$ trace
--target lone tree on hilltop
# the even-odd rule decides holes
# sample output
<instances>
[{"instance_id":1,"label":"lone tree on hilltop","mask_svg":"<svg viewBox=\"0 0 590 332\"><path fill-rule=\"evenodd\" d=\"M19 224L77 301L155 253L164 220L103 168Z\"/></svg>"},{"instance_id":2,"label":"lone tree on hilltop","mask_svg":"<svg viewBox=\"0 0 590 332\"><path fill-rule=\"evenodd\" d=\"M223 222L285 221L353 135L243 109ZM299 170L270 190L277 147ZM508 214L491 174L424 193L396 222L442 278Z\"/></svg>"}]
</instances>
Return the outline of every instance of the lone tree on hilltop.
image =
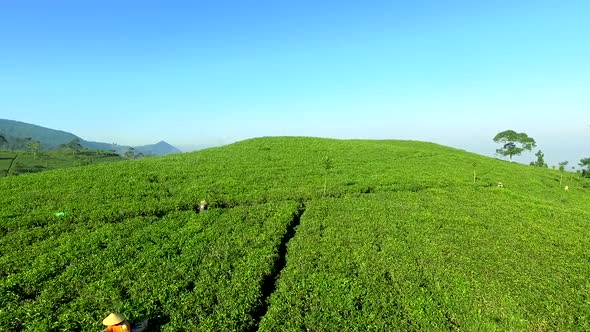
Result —
<instances>
[{"instance_id":1,"label":"lone tree on hilltop","mask_svg":"<svg viewBox=\"0 0 590 332\"><path fill-rule=\"evenodd\" d=\"M544 154L540 149L535 155L537 158L537 160L533 162L530 163L530 165L539 167L543 167L547 168L549 166L545 163L544 158Z\"/></svg>"},{"instance_id":2,"label":"lone tree on hilltop","mask_svg":"<svg viewBox=\"0 0 590 332\"><path fill-rule=\"evenodd\" d=\"M530 137L525 133L518 133L513 130L507 130L497 134L494 138L494 142L498 143L503 145L502 148L496 150L496 153L503 156L509 156L511 161L513 155L519 155L526 150L530 151L532 148L536 147L536 143L534 139Z\"/></svg>"}]
</instances>

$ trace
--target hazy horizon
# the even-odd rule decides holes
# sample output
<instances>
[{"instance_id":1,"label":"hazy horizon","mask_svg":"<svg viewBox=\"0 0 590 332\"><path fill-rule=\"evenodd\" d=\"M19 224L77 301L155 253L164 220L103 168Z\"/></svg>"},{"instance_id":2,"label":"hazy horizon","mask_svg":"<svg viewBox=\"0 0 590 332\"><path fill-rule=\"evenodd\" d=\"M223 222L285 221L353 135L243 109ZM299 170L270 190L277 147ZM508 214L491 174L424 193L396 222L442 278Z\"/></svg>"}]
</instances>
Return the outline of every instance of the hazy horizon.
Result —
<instances>
[{"instance_id":1,"label":"hazy horizon","mask_svg":"<svg viewBox=\"0 0 590 332\"><path fill-rule=\"evenodd\" d=\"M534 152L541 149L550 165L565 160L576 166L580 158L590 156L587 143L590 137L590 66L589 21L590 3L581 0L558 3L551 1L501 1L483 4L464 1L402 3L393 1L372 1L353 4L337 1L282 3L263 1L253 3L229 2L201 3L172 1L160 6L153 2L9 1L0 3L0 63L4 64L0 78L0 117L71 132L87 140L138 146L163 140L179 148L200 145L221 145L252 137L271 136L307 136L344 138L427 140L493 157L497 145L491 141L498 132L509 129L527 133L536 140L539 147L515 159L526 164L535 159Z\"/></svg>"}]
</instances>

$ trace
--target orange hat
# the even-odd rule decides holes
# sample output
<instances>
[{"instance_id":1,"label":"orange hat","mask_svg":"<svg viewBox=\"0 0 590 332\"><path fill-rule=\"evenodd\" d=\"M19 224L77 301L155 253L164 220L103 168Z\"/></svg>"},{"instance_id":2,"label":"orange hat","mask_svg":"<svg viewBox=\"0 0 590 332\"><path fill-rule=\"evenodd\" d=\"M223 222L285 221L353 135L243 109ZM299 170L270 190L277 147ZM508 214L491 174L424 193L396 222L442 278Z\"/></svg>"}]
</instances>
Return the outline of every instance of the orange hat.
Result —
<instances>
[{"instance_id":1,"label":"orange hat","mask_svg":"<svg viewBox=\"0 0 590 332\"><path fill-rule=\"evenodd\" d=\"M110 326L118 324L124 321L125 319L123 316L117 313L112 313L108 316L102 321L103 325L108 326Z\"/></svg>"}]
</instances>

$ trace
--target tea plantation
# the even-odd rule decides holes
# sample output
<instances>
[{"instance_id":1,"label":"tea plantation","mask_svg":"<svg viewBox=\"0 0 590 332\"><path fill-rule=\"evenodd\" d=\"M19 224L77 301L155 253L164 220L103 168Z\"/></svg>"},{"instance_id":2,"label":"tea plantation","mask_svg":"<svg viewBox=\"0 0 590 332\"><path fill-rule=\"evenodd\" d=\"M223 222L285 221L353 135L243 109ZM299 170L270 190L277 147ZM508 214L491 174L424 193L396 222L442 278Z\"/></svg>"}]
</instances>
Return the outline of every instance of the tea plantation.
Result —
<instances>
[{"instance_id":1,"label":"tea plantation","mask_svg":"<svg viewBox=\"0 0 590 332\"><path fill-rule=\"evenodd\" d=\"M13 151L0 150L0 177L14 176L22 174L33 173L56 169L82 166L86 165L124 160L124 158L115 153L106 151L88 150L84 149L73 154L71 151L62 149L58 150L50 150L40 151L36 153L21 150Z\"/></svg>"},{"instance_id":2,"label":"tea plantation","mask_svg":"<svg viewBox=\"0 0 590 332\"><path fill-rule=\"evenodd\" d=\"M590 330L590 181L567 172L561 185L558 171L502 161L430 143L407 141L338 140L293 137L254 139L194 153L86 166L0 179L0 331L100 331L102 318L116 310L134 322L149 318L151 331L444 331L452 330L521 331ZM200 199L208 200L211 208L202 214L195 211Z\"/></svg>"}]
</instances>

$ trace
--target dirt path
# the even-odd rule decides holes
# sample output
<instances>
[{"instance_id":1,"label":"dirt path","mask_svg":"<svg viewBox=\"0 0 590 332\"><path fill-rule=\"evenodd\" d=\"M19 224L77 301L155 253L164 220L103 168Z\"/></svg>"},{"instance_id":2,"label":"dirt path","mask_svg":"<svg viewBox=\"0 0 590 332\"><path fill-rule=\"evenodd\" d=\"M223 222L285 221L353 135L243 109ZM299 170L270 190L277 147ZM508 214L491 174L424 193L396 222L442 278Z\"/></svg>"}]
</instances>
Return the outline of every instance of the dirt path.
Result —
<instances>
[{"instance_id":1,"label":"dirt path","mask_svg":"<svg viewBox=\"0 0 590 332\"><path fill-rule=\"evenodd\" d=\"M253 316L255 323L249 331L250 332L258 331L260 322L267 312L269 304L268 302L270 297L276 290L276 284L280 275L286 264L287 244L295 235L296 231L296 227L300 224L301 218L305 211L305 204L303 204L294 216L292 221L287 230L283 236L278 252L279 256L274 263L273 273L267 277L265 279L262 286L262 295L260 305L256 310Z\"/></svg>"}]
</instances>

